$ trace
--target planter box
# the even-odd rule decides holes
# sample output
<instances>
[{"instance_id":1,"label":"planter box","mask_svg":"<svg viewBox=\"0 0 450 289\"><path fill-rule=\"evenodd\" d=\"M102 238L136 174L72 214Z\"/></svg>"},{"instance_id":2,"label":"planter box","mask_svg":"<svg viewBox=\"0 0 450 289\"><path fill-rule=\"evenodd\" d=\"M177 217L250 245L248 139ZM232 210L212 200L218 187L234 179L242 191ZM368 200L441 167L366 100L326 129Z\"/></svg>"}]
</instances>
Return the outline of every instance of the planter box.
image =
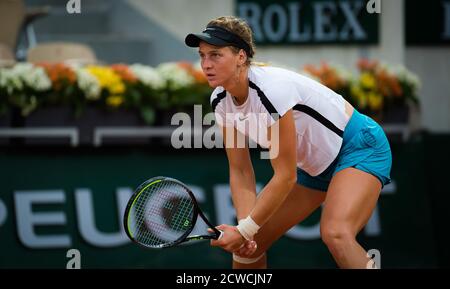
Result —
<instances>
[{"instance_id":1,"label":"planter box","mask_svg":"<svg viewBox=\"0 0 450 289\"><path fill-rule=\"evenodd\" d=\"M379 112L375 113L365 110L358 110L362 113L372 118L380 124L408 124L409 122L410 110L409 106L406 105L402 106L389 107Z\"/></svg>"},{"instance_id":2,"label":"planter box","mask_svg":"<svg viewBox=\"0 0 450 289\"><path fill-rule=\"evenodd\" d=\"M410 135L410 107L406 105L402 106L398 106L392 107L383 111L381 121L380 123L383 127L388 137L391 142L404 142L408 140Z\"/></svg>"},{"instance_id":3,"label":"planter box","mask_svg":"<svg viewBox=\"0 0 450 289\"><path fill-rule=\"evenodd\" d=\"M50 106L39 108L26 117L21 116L20 111L16 109L12 115L9 126L20 128L65 128L63 127L77 128L79 135L79 145L86 145L90 146L94 144L94 133L96 127L105 127L109 128L118 127L135 127L142 128L170 126L172 115L180 111L176 109L160 110L155 111L155 120L153 125L151 126L144 122L138 110L122 109L111 111L91 106L86 108L80 116L76 117L72 108L65 106ZM109 136L104 138L101 143L108 145L112 144L117 145L162 145L166 146L170 145L170 138L164 137L159 137ZM31 137L27 138L19 137L13 139L13 144L18 145L66 145L70 142L66 137L54 137L50 138L44 137L35 138ZM194 114L193 109L185 108L184 111L190 115L193 121Z\"/></svg>"},{"instance_id":4,"label":"planter box","mask_svg":"<svg viewBox=\"0 0 450 289\"><path fill-rule=\"evenodd\" d=\"M11 119L10 114L7 114L0 116L0 129L9 128L10 128L11 124ZM10 143L8 138L4 137L0 137L0 145L9 145Z\"/></svg>"},{"instance_id":5,"label":"planter box","mask_svg":"<svg viewBox=\"0 0 450 289\"><path fill-rule=\"evenodd\" d=\"M79 131L79 141L80 145L92 145L95 127L111 127L130 126L134 127L146 125L141 118L138 111L121 109L123 110L109 111L94 107L87 107L79 117L75 116L73 111L70 107L58 106L53 107L43 107L31 113L28 117L24 118L24 127L32 128L33 127L76 127ZM25 144L68 144L66 139L30 139L25 140ZM141 138L128 138L126 139L113 141L112 144L125 144L148 143L148 140Z\"/></svg>"},{"instance_id":6,"label":"planter box","mask_svg":"<svg viewBox=\"0 0 450 289\"><path fill-rule=\"evenodd\" d=\"M408 105L403 105L405 106L397 106L389 108L383 111L382 116L381 122L383 123L390 124L409 124L410 109Z\"/></svg>"}]
</instances>

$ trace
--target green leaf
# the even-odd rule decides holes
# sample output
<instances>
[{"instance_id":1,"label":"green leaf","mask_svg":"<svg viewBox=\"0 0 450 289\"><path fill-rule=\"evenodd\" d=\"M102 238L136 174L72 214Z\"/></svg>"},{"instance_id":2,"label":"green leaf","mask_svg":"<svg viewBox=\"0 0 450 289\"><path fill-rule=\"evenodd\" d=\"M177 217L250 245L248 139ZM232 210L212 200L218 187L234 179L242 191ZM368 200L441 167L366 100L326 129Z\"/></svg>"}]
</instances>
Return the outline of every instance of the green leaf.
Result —
<instances>
[{"instance_id":1,"label":"green leaf","mask_svg":"<svg viewBox=\"0 0 450 289\"><path fill-rule=\"evenodd\" d=\"M151 107L142 107L141 110L141 116L146 124L151 125L155 122L155 110Z\"/></svg>"}]
</instances>

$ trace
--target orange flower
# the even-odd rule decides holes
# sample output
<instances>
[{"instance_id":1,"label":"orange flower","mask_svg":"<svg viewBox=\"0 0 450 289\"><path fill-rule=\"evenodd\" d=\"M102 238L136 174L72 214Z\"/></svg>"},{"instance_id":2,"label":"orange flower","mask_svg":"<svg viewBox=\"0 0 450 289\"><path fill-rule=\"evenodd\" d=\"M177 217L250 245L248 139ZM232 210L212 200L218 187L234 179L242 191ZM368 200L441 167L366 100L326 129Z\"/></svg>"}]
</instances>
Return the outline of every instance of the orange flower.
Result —
<instances>
[{"instance_id":1,"label":"orange flower","mask_svg":"<svg viewBox=\"0 0 450 289\"><path fill-rule=\"evenodd\" d=\"M362 71L375 71L378 66L378 61L374 60L372 61L368 59L362 58L357 63L358 68Z\"/></svg>"},{"instance_id":2,"label":"orange flower","mask_svg":"<svg viewBox=\"0 0 450 289\"><path fill-rule=\"evenodd\" d=\"M187 71L192 71L194 69L192 63L191 63L187 61L181 61L176 64L181 68L185 69Z\"/></svg>"},{"instance_id":3,"label":"orange flower","mask_svg":"<svg viewBox=\"0 0 450 289\"><path fill-rule=\"evenodd\" d=\"M318 69L314 66L310 64L308 64L304 66L304 70L311 74L312 75L316 77L320 78L320 73Z\"/></svg>"},{"instance_id":4,"label":"orange flower","mask_svg":"<svg viewBox=\"0 0 450 289\"><path fill-rule=\"evenodd\" d=\"M196 83L201 84L206 84L207 82L207 80L202 70L196 69L192 63L185 61L180 61L182 62L178 62L178 66L183 69L187 71L195 80Z\"/></svg>"},{"instance_id":5,"label":"orange flower","mask_svg":"<svg viewBox=\"0 0 450 289\"><path fill-rule=\"evenodd\" d=\"M317 68L312 65L306 65L304 66L304 70L311 74L319 79L321 83L333 90L337 90L341 88L345 85L345 82L335 69L327 64L323 62L322 62L320 66Z\"/></svg>"},{"instance_id":6,"label":"orange flower","mask_svg":"<svg viewBox=\"0 0 450 289\"><path fill-rule=\"evenodd\" d=\"M390 74L385 70L383 69L379 69L381 70L378 70L376 75L379 91L380 89L381 94L388 97L391 96L398 97L402 96L403 92L402 88L396 77Z\"/></svg>"},{"instance_id":7,"label":"orange flower","mask_svg":"<svg viewBox=\"0 0 450 289\"><path fill-rule=\"evenodd\" d=\"M52 87L56 90L60 90L66 82L71 85L76 82L76 75L74 71L69 67L62 63L51 64L47 63L39 63L35 65L42 67L46 72L48 76L52 83Z\"/></svg>"},{"instance_id":8,"label":"orange flower","mask_svg":"<svg viewBox=\"0 0 450 289\"><path fill-rule=\"evenodd\" d=\"M113 64L115 65L111 65L111 69L118 75L119 75L122 80L129 83L133 83L137 82L137 78L133 73L128 67L127 65L123 64Z\"/></svg>"}]
</instances>

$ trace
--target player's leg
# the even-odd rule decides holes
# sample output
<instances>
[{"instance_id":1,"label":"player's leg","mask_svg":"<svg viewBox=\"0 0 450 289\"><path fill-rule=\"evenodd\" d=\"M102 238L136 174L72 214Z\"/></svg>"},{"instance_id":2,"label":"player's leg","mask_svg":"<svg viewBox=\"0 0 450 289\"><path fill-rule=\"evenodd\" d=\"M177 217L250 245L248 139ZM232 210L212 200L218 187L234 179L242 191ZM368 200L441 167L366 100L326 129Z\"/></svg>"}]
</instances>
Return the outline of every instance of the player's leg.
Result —
<instances>
[{"instance_id":1,"label":"player's leg","mask_svg":"<svg viewBox=\"0 0 450 289\"><path fill-rule=\"evenodd\" d=\"M324 200L326 194L323 192L305 187L297 184L291 191L285 201L277 211L270 219L267 223L262 226L254 238L258 245L256 252L247 259L254 259L260 257L260 259L249 264L244 264L239 262L233 261L233 268L238 269L250 268L255 269L262 269L267 267L267 262L265 253L269 247L287 231L292 227L300 222L310 215L313 211L317 209Z\"/></svg>"},{"instance_id":2,"label":"player's leg","mask_svg":"<svg viewBox=\"0 0 450 289\"><path fill-rule=\"evenodd\" d=\"M337 173L332 179L327 194L322 211L321 222L321 236L340 268L367 268L367 264L371 260L366 256L366 252L356 240L356 236L368 221L376 205L381 189L381 183L375 176L360 170L353 168L347 168Z\"/></svg>"}]
</instances>

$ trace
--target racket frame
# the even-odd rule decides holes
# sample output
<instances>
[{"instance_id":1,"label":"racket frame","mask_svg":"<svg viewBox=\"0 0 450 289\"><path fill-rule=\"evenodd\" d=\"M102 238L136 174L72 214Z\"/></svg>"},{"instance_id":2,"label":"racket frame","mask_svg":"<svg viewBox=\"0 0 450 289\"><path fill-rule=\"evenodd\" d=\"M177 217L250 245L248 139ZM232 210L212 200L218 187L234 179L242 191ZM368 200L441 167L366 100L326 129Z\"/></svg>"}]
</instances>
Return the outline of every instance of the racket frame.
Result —
<instances>
[{"instance_id":1,"label":"racket frame","mask_svg":"<svg viewBox=\"0 0 450 289\"><path fill-rule=\"evenodd\" d=\"M135 243L145 248L150 248L154 249L165 248L175 246L188 241L197 240L217 239L221 237L222 232L215 228L209 221L203 213L199 206L197 201L193 193L186 185L179 181L170 177L158 176L147 180L138 187L130 198L127 204L124 215L123 222L124 229L128 237ZM138 241L134 237L130 232L128 224L130 211L134 204L139 198L142 192L144 192L146 188L162 181L166 181L173 182L181 186L185 189L192 201L194 206L193 209L193 216L191 225L189 229L175 241L171 242L164 243L156 246L150 246ZM213 234L203 235L196 235L188 236L194 228L197 221L199 215L203 220L214 232Z\"/></svg>"}]
</instances>

